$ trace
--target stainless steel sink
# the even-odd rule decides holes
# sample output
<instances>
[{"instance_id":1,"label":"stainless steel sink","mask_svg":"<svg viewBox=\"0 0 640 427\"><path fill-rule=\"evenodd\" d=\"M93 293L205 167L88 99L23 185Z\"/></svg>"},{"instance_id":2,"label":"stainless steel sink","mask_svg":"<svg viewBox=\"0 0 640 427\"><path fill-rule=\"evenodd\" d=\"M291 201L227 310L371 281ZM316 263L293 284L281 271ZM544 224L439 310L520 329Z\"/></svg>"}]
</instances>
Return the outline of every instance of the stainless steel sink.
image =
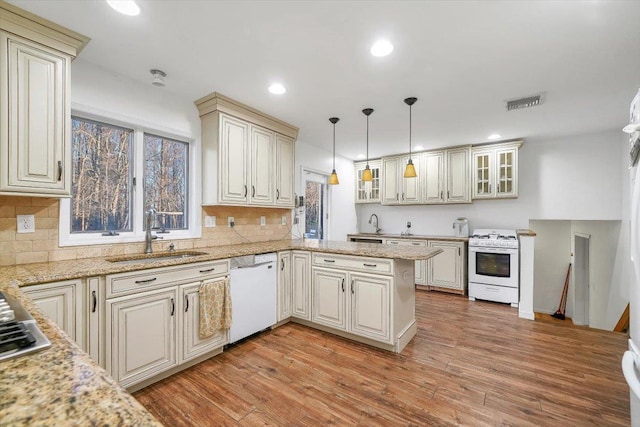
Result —
<instances>
[{"instance_id":1,"label":"stainless steel sink","mask_svg":"<svg viewBox=\"0 0 640 427\"><path fill-rule=\"evenodd\" d=\"M205 252L189 251L185 251L183 252L168 252L149 254L145 254L125 256L115 257L106 259L108 262L124 264L143 263L149 263L160 262L168 260L188 258L207 254Z\"/></svg>"}]
</instances>

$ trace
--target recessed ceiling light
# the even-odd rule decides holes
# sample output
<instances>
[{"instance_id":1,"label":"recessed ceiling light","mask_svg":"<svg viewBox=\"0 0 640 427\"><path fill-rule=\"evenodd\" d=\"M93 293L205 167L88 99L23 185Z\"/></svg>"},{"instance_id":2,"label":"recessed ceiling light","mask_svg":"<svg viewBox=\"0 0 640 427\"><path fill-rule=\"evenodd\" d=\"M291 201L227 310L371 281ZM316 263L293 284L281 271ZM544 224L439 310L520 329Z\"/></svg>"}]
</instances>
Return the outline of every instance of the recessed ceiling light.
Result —
<instances>
[{"instance_id":1,"label":"recessed ceiling light","mask_svg":"<svg viewBox=\"0 0 640 427\"><path fill-rule=\"evenodd\" d=\"M417 145L413 147L415 148L413 149L418 150L424 150L424 147L420 145Z\"/></svg>"},{"instance_id":2,"label":"recessed ceiling light","mask_svg":"<svg viewBox=\"0 0 640 427\"><path fill-rule=\"evenodd\" d=\"M132 16L136 16L140 14L140 8L134 0L106 0L110 7L119 12L125 15Z\"/></svg>"},{"instance_id":3,"label":"recessed ceiling light","mask_svg":"<svg viewBox=\"0 0 640 427\"><path fill-rule=\"evenodd\" d=\"M373 56L380 57L386 56L390 54L393 50L393 46L388 40L382 39L375 42L373 46L371 47L370 51Z\"/></svg>"},{"instance_id":4,"label":"recessed ceiling light","mask_svg":"<svg viewBox=\"0 0 640 427\"><path fill-rule=\"evenodd\" d=\"M501 138L501 136L502 135L498 134L495 133L490 135L486 138L490 140L495 140Z\"/></svg>"},{"instance_id":5,"label":"recessed ceiling light","mask_svg":"<svg viewBox=\"0 0 640 427\"><path fill-rule=\"evenodd\" d=\"M286 91L286 89L282 84L278 83L274 83L270 85L268 89L270 93L278 95L284 94Z\"/></svg>"},{"instance_id":6,"label":"recessed ceiling light","mask_svg":"<svg viewBox=\"0 0 640 427\"><path fill-rule=\"evenodd\" d=\"M358 157L360 159L365 159L365 155L363 154L358 154L357 158Z\"/></svg>"}]
</instances>

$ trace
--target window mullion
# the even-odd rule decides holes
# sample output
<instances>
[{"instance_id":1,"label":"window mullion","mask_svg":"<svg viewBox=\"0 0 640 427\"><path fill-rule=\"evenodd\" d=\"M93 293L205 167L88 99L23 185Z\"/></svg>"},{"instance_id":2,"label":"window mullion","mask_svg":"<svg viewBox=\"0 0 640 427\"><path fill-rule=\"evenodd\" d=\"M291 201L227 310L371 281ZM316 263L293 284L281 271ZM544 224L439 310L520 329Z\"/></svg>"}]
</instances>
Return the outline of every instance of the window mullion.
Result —
<instances>
[{"instance_id":1,"label":"window mullion","mask_svg":"<svg viewBox=\"0 0 640 427\"><path fill-rule=\"evenodd\" d=\"M135 140L133 153L134 175L137 184L133 188L133 200L134 206L132 207L134 223L134 233L141 235L144 233L143 227L144 213L146 208L144 205L143 195L144 175L144 167L143 132L139 127L135 132L134 140Z\"/></svg>"}]
</instances>

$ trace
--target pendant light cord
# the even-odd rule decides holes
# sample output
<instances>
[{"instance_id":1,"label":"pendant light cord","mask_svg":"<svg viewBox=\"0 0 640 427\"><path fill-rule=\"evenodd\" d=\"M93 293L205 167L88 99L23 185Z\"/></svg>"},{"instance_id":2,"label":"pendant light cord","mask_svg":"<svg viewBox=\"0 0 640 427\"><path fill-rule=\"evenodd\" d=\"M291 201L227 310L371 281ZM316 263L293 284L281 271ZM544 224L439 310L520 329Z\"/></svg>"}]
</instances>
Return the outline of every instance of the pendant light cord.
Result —
<instances>
[{"instance_id":1,"label":"pendant light cord","mask_svg":"<svg viewBox=\"0 0 640 427\"><path fill-rule=\"evenodd\" d=\"M412 105L410 105L410 149L409 156L411 160L412 146Z\"/></svg>"},{"instance_id":2,"label":"pendant light cord","mask_svg":"<svg viewBox=\"0 0 640 427\"><path fill-rule=\"evenodd\" d=\"M368 153L369 127L369 117L367 114L366 130L366 142L367 140L366 147L366 158L367 156L366 164L368 167Z\"/></svg>"},{"instance_id":3,"label":"pendant light cord","mask_svg":"<svg viewBox=\"0 0 640 427\"><path fill-rule=\"evenodd\" d=\"M333 169L335 172L335 123L333 123Z\"/></svg>"}]
</instances>

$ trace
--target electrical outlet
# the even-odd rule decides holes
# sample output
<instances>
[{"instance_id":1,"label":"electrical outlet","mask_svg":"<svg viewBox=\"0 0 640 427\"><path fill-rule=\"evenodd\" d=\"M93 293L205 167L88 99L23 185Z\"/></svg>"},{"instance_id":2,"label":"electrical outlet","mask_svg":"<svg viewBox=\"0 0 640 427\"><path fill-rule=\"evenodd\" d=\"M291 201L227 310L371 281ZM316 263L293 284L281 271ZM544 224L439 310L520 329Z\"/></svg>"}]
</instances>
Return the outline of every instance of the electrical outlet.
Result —
<instances>
[{"instance_id":1,"label":"electrical outlet","mask_svg":"<svg viewBox=\"0 0 640 427\"><path fill-rule=\"evenodd\" d=\"M286 215L283 215L281 219L281 225L287 225L287 219Z\"/></svg>"},{"instance_id":2,"label":"electrical outlet","mask_svg":"<svg viewBox=\"0 0 640 427\"><path fill-rule=\"evenodd\" d=\"M260 225L262 226L266 226L266 216L261 216L260 219Z\"/></svg>"},{"instance_id":3,"label":"electrical outlet","mask_svg":"<svg viewBox=\"0 0 640 427\"><path fill-rule=\"evenodd\" d=\"M411 228L411 222L408 221L407 224L407 228Z\"/></svg>"},{"instance_id":4,"label":"electrical outlet","mask_svg":"<svg viewBox=\"0 0 640 427\"><path fill-rule=\"evenodd\" d=\"M205 216L205 227L209 228L216 227L216 216Z\"/></svg>"},{"instance_id":5,"label":"electrical outlet","mask_svg":"<svg viewBox=\"0 0 640 427\"><path fill-rule=\"evenodd\" d=\"M235 224L234 217L229 216L228 219L228 226L230 227L234 227Z\"/></svg>"},{"instance_id":6,"label":"electrical outlet","mask_svg":"<svg viewBox=\"0 0 640 427\"><path fill-rule=\"evenodd\" d=\"M17 215L17 233L31 233L35 232L35 222L34 215Z\"/></svg>"}]
</instances>

